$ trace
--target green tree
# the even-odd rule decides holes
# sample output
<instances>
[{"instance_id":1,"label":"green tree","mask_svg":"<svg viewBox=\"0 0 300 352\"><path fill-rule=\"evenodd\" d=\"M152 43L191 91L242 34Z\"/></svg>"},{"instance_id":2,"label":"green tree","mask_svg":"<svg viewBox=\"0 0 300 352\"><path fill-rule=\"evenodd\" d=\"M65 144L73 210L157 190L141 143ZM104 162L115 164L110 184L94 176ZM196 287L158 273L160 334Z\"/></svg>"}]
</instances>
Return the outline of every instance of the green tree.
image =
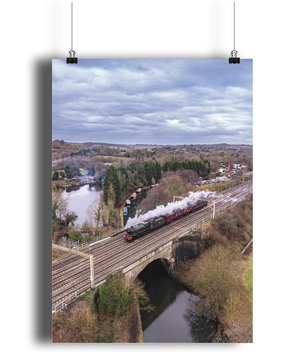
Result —
<instances>
[{"instance_id":1,"label":"green tree","mask_svg":"<svg viewBox=\"0 0 300 352\"><path fill-rule=\"evenodd\" d=\"M211 169L209 160L205 159L203 161L203 176L207 176L210 173Z\"/></svg>"},{"instance_id":2,"label":"green tree","mask_svg":"<svg viewBox=\"0 0 300 352\"><path fill-rule=\"evenodd\" d=\"M66 165L64 169L65 173L67 178L72 178L72 170L70 166L68 165Z\"/></svg>"},{"instance_id":3,"label":"green tree","mask_svg":"<svg viewBox=\"0 0 300 352\"><path fill-rule=\"evenodd\" d=\"M103 186L104 190L104 198L106 205L108 201L108 195L109 185L112 184L115 195L115 201L117 204L120 200L121 196L121 192L120 181L117 172L116 168L114 166L110 166L108 169L105 177Z\"/></svg>"},{"instance_id":4,"label":"green tree","mask_svg":"<svg viewBox=\"0 0 300 352\"><path fill-rule=\"evenodd\" d=\"M145 177L148 185L151 185L152 181L151 183L153 175L152 174L152 170L151 166L147 161L146 163L145 161L144 166Z\"/></svg>"},{"instance_id":5,"label":"green tree","mask_svg":"<svg viewBox=\"0 0 300 352\"><path fill-rule=\"evenodd\" d=\"M173 171L181 170L182 168L182 163L180 161L176 160L175 160L172 166Z\"/></svg>"},{"instance_id":6,"label":"green tree","mask_svg":"<svg viewBox=\"0 0 300 352\"><path fill-rule=\"evenodd\" d=\"M74 226L74 223L75 221L78 217L79 216L74 213L76 212L72 212L70 213L66 213L64 217L65 219L66 227L70 226L68 225L70 224Z\"/></svg>"},{"instance_id":7,"label":"green tree","mask_svg":"<svg viewBox=\"0 0 300 352\"><path fill-rule=\"evenodd\" d=\"M57 208L58 210L58 206L57 202L53 202L52 200L52 218L53 220L57 219L56 212Z\"/></svg>"},{"instance_id":8,"label":"green tree","mask_svg":"<svg viewBox=\"0 0 300 352\"><path fill-rule=\"evenodd\" d=\"M71 232L69 237L73 240L76 241L81 240L81 232L76 230L72 231Z\"/></svg>"},{"instance_id":9,"label":"green tree","mask_svg":"<svg viewBox=\"0 0 300 352\"><path fill-rule=\"evenodd\" d=\"M163 166L163 171L165 172L169 171L173 171L172 165L172 161L167 161Z\"/></svg>"},{"instance_id":10,"label":"green tree","mask_svg":"<svg viewBox=\"0 0 300 352\"><path fill-rule=\"evenodd\" d=\"M156 161L155 164L155 178L157 183L161 178L162 174L161 171L161 167L158 161Z\"/></svg>"},{"instance_id":11,"label":"green tree","mask_svg":"<svg viewBox=\"0 0 300 352\"><path fill-rule=\"evenodd\" d=\"M59 173L56 171L55 170L52 176L52 179L53 181L58 180L59 176Z\"/></svg>"},{"instance_id":12,"label":"green tree","mask_svg":"<svg viewBox=\"0 0 300 352\"><path fill-rule=\"evenodd\" d=\"M184 166L184 169L188 170L192 170L191 169L190 161L189 160L185 160L184 164L183 168Z\"/></svg>"},{"instance_id":13,"label":"green tree","mask_svg":"<svg viewBox=\"0 0 300 352\"><path fill-rule=\"evenodd\" d=\"M190 165L191 169L197 172L198 172L198 165L197 161L193 159L193 160L190 161Z\"/></svg>"}]
</instances>

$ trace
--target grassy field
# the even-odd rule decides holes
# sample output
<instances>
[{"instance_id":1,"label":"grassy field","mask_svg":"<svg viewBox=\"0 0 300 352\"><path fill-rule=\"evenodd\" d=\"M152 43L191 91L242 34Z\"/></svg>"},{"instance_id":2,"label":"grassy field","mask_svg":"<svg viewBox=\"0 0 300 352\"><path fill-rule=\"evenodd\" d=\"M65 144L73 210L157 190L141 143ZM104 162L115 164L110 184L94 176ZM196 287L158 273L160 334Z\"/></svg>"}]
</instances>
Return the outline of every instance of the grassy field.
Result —
<instances>
[{"instance_id":1,"label":"grassy field","mask_svg":"<svg viewBox=\"0 0 300 352\"><path fill-rule=\"evenodd\" d=\"M128 158L122 157L110 156L96 155L99 157L106 159L111 158L115 161L120 162L123 158L123 160Z\"/></svg>"},{"instance_id":2,"label":"grassy field","mask_svg":"<svg viewBox=\"0 0 300 352\"><path fill-rule=\"evenodd\" d=\"M204 184L206 185L202 185L202 187L207 188L213 187L216 185L212 184Z\"/></svg>"},{"instance_id":3,"label":"grassy field","mask_svg":"<svg viewBox=\"0 0 300 352\"><path fill-rule=\"evenodd\" d=\"M57 170L58 174L59 172L59 177L61 177L60 172L64 172L64 170ZM52 170L52 176L54 172L56 172Z\"/></svg>"},{"instance_id":4,"label":"grassy field","mask_svg":"<svg viewBox=\"0 0 300 352\"><path fill-rule=\"evenodd\" d=\"M79 169L82 176L83 175L87 175L88 173L88 171L87 170Z\"/></svg>"},{"instance_id":5,"label":"grassy field","mask_svg":"<svg viewBox=\"0 0 300 352\"><path fill-rule=\"evenodd\" d=\"M126 203L124 203L120 210L120 219L121 221L120 226L122 230L124 227L124 220L123 213L123 209Z\"/></svg>"},{"instance_id":6,"label":"grassy field","mask_svg":"<svg viewBox=\"0 0 300 352\"><path fill-rule=\"evenodd\" d=\"M248 261L249 267L244 277L244 281L247 286L252 293L253 293L253 257L252 254Z\"/></svg>"}]
</instances>

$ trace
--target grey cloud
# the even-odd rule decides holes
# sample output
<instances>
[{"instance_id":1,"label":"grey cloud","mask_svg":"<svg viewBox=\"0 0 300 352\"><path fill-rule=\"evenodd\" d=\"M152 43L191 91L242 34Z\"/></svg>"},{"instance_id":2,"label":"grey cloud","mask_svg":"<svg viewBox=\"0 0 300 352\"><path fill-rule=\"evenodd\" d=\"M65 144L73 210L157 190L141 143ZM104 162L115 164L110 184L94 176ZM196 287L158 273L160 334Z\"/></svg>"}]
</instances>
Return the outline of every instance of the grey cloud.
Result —
<instances>
[{"instance_id":1,"label":"grey cloud","mask_svg":"<svg viewBox=\"0 0 300 352\"><path fill-rule=\"evenodd\" d=\"M146 143L169 144L194 143L252 143L252 60L242 60L241 65L229 65L227 60L81 60L79 65L70 69L65 63L59 60L53 60L53 137L73 141L98 141L116 143Z\"/></svg>"}]
</instances>

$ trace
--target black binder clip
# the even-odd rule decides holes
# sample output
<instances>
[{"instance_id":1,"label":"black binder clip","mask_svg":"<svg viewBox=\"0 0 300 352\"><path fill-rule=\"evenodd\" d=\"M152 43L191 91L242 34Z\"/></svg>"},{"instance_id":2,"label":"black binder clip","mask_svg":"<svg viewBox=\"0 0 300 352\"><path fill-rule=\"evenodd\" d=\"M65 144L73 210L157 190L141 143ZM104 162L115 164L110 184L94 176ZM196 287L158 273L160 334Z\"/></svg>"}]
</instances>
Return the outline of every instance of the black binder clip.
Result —
<instances>
[{"instance_id":1,"label":"black binder clip","mask_svg":"<svg viewBox=\"0 0 300 352\"><path fill-rule=\"evenodd\" d=\"M76 53L74 50L70 50L69 52L70 56L66 58L66 63L69 64L76 64L78 63L78 59L79 58L75 57Z\"/></svg>"},{"instance_id":2,"label":"black binder clip","mask_svg":"<svg viewBox=\"0 0 300 352\"><path fill-rule=\"evenodd\" d=\"M240 64L240 59L241 58L237 57L237 53L239 53L235 50L232 50L231 53L231 57L229 57L229 64Z\"/></svg>"}]
</instances>

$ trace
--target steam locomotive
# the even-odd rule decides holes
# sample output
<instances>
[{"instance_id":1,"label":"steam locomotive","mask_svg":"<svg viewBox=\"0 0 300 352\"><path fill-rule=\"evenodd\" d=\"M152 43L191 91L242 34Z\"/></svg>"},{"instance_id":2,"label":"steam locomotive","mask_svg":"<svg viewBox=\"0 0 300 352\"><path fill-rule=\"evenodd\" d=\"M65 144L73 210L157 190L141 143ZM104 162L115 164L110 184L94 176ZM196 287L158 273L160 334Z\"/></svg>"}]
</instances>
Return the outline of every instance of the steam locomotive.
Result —
<instances>
[{"instance_id":1,"label":"steam locomotive","mask_svg":"<svg viewBox=\"0 0 300 352\"><path fill-rule=\"evenodd\" d=\"M206 201L198 201L196 205L188 207L188 208L176 211L169 215L153 218L143 223L138 224L127 229L127 233L123 236L127 241L131 241L157 229L174 221L188 214L201 209L207 206L208 202Z\"/></svg>"}]
</instances>

